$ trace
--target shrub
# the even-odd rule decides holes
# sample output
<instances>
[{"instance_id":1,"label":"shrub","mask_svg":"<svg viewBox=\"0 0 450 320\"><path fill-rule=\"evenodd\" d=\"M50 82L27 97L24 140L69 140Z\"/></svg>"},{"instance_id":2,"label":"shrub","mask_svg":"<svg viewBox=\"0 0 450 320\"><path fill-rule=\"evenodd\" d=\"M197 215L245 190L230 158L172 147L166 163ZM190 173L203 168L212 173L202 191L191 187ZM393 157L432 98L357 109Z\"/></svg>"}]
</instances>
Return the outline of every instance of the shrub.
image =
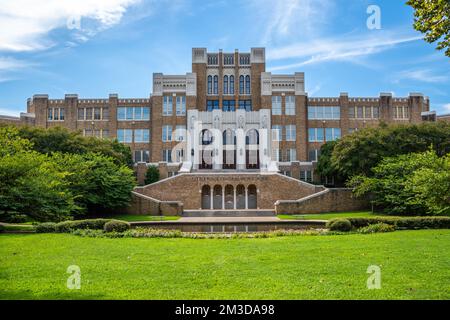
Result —
<instances>
[{"instance_id":1,"label":"shrub","mask_svg":"<svg viewBox=\"0 0 450 320\"><path fill-rule=\"evenodd\" d=\"M105 224L103 229L104 231L109 233L112 232L124 232L130 229L130 225L128 222L117 220L111 220Z\"/></svg>"},{"instance_id":2,"label":"shrub","mask_svg":"<svg viewBox=\"0 0 450 320\"><path fill-rule=\"evenodd\" d=\"M84 229L98 230L102 230L107 222L112 221L109 219L91 219L87 220L84 220L66 221L56 224L56 231L60 233L69 233L73 230Z\"/></svg>"},{"instance_id":3,"label":"shrub","mask_svg":"<svg viewBox=\"0 0 450 320\"><path fill-rule=\"evenodd\" d=\"M375 224L382 223L394 226L397 229L404 229L402 230L411 229L450 229L450 217L410 217L406 218L400 217L376 217L372 218L348 218L348 219L353 227L359 229L371 225Z\"/></svg>"},{"instance_id":4,"label":"shrub","mask_svg":"<svg viewBox=\"0 0 450 320\"><path fill-rule=\"evenodd\" d=\"M1 224L0 225L0 233L4 231L5 227Z\"/></svg>"},{"instance_id":5,"label":"shrub","mask_svg":"<svg viewBox=\"0 0 450 320\"><path fill-rule=\"evenodd\" d=\"M338 231L347 232L351 230L352 229L352 225L350 221L347 219L333 219L329 221L328 221L326 227L332 231Z\"/></svg>"},{"instance_id":6,"label":"shrub","mask_svg":"<svg viewBox=\"0 0 450 320\"><path fill-rule=\"evenodd\" d=\"M52 222L49 222L45 223L41 223L36 226L36 233L55 233L57 230L57 224Z\"/></svg>"},{"instance_id":7,"label":"shrub","mask_svg":"<svg viewBox=\"0 0 450 320\"><path fill-rule=\"evenodd\" d=\"M159 181L160 177L159 168L156 166L153 165L148 167L145 178L145 184L148 185Z\"/></svg>"},{"instance_id":8,"label":"shrub","mask_svg":"<svg viewBox=\"0 0 450 320\"><path fill-rule=\"evenodd\" d=\"M358 232L364 234L379 233L388 232L392 232L396 230L395 226L384 223L378 223L374 224L371 224L365 227L358 229Z\"/></svg>"}]
</instances>

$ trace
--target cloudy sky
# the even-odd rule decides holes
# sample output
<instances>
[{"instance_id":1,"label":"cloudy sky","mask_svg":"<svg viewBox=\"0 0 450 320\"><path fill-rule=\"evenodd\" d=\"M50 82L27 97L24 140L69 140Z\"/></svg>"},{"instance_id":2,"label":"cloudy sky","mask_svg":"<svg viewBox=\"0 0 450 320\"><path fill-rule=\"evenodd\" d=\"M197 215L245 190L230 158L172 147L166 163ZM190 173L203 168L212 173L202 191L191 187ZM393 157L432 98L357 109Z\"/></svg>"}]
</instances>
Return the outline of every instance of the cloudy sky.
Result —
<instances>
[{"instance_id":1,"label":"cloudy sky","mask_svg":"<svg viewBox=\"0 0 450 320\"><path fill-rule=\"evenodd\" d=\"M422 40L422 35L412 29L413 11L401 1L383 0L246 0L51 0L0 0L0 114L15 115L26 109L26 99L34 94L47 93L52 98L61 98L67 93L77 93L84 98L104 98L110 93L118 93L120 97L148 97L151 91L152 73L182 74L190 71L191 47L206 47L210 50L249 51L250 47L266 46L267 70L276 73L291 73L302 70L306 73L306 85L309 96L338 96L340 92L347 92L352 96L378 96L380 92L392 92L397 96L405 96L412 92L421 92L430 97L433 109L441 113L450 113L450 59ZM381 29L367 28L368 6L377 4L381 10Z\"/></svg>"}]
</instances>

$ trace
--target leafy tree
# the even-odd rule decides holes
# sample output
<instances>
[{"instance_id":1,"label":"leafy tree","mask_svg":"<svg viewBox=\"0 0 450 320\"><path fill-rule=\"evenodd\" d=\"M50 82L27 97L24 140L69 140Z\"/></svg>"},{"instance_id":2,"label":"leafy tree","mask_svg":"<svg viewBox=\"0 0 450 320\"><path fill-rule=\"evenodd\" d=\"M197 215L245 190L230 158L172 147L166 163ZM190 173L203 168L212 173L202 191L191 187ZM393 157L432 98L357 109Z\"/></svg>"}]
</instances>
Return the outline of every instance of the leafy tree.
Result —
<instances>
[{"instance_id":1,"label":"leafy tree","mask_svg":"<svg viewBox=\"0 0 450 320\"><path fill-rule=\"evenodd\" d=\"M69 218L72 213L78 210L74 202L74 196L70 191L66 180L65 180L67 173L55 170L55 164L49 156L32 151L27 152L19 152L7 154L3 152L0 158L0 212L5 216L18 213L26 215L38 221L57 221Z\"/></svg>"},{"instance_id":2,"label":"leafy tree","mask_svg":"<svg viewBox=\"0 0 450 320\"><path fill-rule=\"evenodd\" d=\"M348 185L354 188L354 193L358 196L364 196L371 195L374 206L388 214L399 215L447 214L450 213L450 154L440 158L435 152L431 150L423 153L414 153L392 157L384 158L373 170L373 175L369 177L365 175L359 175L355 176L349 181Z\"/></svg>"},{"instance_id":3,"label":"leafy tree","mask_svg":"<svg viewBox=\"0 0 450 320\"><path fill-rule=\"evenodd\" d=\"M332 155L334 148L338 141L331 141L326 143L321 147L320 151L320 155L317 166L317 170L321 175L323 177L334 177L335 179L334 181L336 185L343 185L345 182L345 180L334 166L331 160Z\"/></svg>"},{"instance_id":4,"label":"leafy tree","mask_svg":"<svg viewBox=\"0 0 450 320\"><path fill-rule=\"evenodd\" d=\"M160 175L158 167L154 166L149 166L146 173L145 179L145 183L146 185L154 183L160 180Z\"/></svg>"},{"instance_id":5,"label":"leafy tree","mask_svg":"<svg viewBox=\"0 0 450 320\"><path fill-rule=\"evenodd\" d=\"M445 54L450 57L450 2L447 0L410 0L406 3L415 9L415 13L414 28L419 31L425 34L425 40L430 43L438 41L437 50L446 50Z\"/></svg>"},{"instance_id":6,"label":"leafy tree","mask_svg":"<svg viewBox=\"0 0 450 320\"><path fill-rule=\"evenodd\" d=\"M325 175L330 173L325 170L325 163L340 179L347 180L353 176L362 174L368 176L373 174L371 169L377 165L384 157L388 157L415 152L422 152L426 151L431 147L435 150L438 156L442 156L450 152L450 123L444 122L437 122L435 123L425 123L417 125L404 125L382 126L375 128L368 128L355 132L340 139L334 144L330 145L332 148L330 159L330 150L325 150L325 155L324 164L319 166L318 172Z\"/></svg>"},{"instance_id":7,"label":"leafy tree","mask_svg":"<svg viewBox=\"0 0 450 320\"><path fill-rule=\"evenodd\" d=\"M133 163L131 151L129 147L115 140L105 139L101 139L94 137L84 137L78 132L71 132L64 128L60 127L55 127L47 129L36 127L30 127L24 126L19 129L19 134L22 138L27 139L32 143L34 150L40 153L49 154L56 152L73 154L100 153L108 157L112 157L117 164L124 164L131 167Z\"/></svg>"},{"instance_id":8,"label":"leafy tree","mask_svg":"<svg viewBox=\"0 0 450 320\"><path fill-rule=\"evenodd\" d=\"M99 154L89 153L80 155L76 154L67 154L55 153L53 157L58 169L62 172L67 172L66 180L68 181L70 190L75 196L74 200L77 206L81 208L80 214L87 213L92 214L96 214L126 207L131 199L131 192L135 186L135 178L132 169L124 165L119 165L114 162L113 158Z\"/></svg>"},{"instance_id":9,"label":"leafy tree","mask_svg":"<svg viewBox=\"0 0 450 320\"><path fill-rule=\"evenodd\" d=\"M28 140L20 137L17 128L13 127L0 127L0 157L8 155L12 155L18 153L30 150L32 147L32 143Z\"/></svg>"}]
</instances>

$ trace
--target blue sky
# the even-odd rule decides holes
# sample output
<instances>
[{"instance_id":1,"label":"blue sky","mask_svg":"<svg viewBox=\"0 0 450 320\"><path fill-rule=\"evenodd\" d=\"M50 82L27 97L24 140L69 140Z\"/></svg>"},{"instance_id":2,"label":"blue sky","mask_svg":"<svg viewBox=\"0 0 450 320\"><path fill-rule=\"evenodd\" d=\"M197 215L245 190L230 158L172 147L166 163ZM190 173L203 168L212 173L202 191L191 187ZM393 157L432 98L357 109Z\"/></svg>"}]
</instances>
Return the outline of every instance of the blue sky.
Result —
<instances>
[{"instance_id":1,"label":"blue sky","mask_svg":"<svg viewBox=\"0 0 450 320\"><path fill-rule=\"evenodd\" d=\"M430 97L432 108L440 113L450 113L450 59L435 49L435 45L424 42L421 34L413 30L413 10L402 1L382 0L262 0L232 1L170 0L0 0L0 114L14 115L26 110L26 99L36 93L48 93L51 98L62 98L65 93L78 93L81 98L102 98L117 92L121 98L148 97L151 91L152 73L183 74L191 70L191 47L207 47L211 52L219 49L249 51L250 47L266 46L267 70L276 73L291 73L302 70L306 75L306 88L310 96L338 96L340 92L348 92L350 96L373 97L382 92L393 92L395 96L405 96L412 92L421 92ZM366 23L369 16L367 10L369 5L377 5L381 10L381 30L369 30Z\"/></svg>"}]
</instances>

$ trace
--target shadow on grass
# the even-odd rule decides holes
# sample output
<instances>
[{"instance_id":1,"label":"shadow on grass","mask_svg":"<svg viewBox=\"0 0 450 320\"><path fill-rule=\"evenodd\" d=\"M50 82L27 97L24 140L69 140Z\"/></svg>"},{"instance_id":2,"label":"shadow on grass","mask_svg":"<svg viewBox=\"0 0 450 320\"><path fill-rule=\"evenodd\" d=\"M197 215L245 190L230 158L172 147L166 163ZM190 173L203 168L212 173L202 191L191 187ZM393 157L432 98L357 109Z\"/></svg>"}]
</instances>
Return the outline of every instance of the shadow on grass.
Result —
<instances>
[{"instance_id":1,"label":"shadow on grass","mask_svg":"<svg viewBox=\"0 0 450 320\"><path fill-rule=\"evenodd\" d=\"M103 294L90 294L82 293L81 291L75 290L72 292L57 292L59 291L51 292L38 292L38 293L27 291L16 291L0 290L0 300L96 300L105 299Z\"/></svg>"}]
</instances>

